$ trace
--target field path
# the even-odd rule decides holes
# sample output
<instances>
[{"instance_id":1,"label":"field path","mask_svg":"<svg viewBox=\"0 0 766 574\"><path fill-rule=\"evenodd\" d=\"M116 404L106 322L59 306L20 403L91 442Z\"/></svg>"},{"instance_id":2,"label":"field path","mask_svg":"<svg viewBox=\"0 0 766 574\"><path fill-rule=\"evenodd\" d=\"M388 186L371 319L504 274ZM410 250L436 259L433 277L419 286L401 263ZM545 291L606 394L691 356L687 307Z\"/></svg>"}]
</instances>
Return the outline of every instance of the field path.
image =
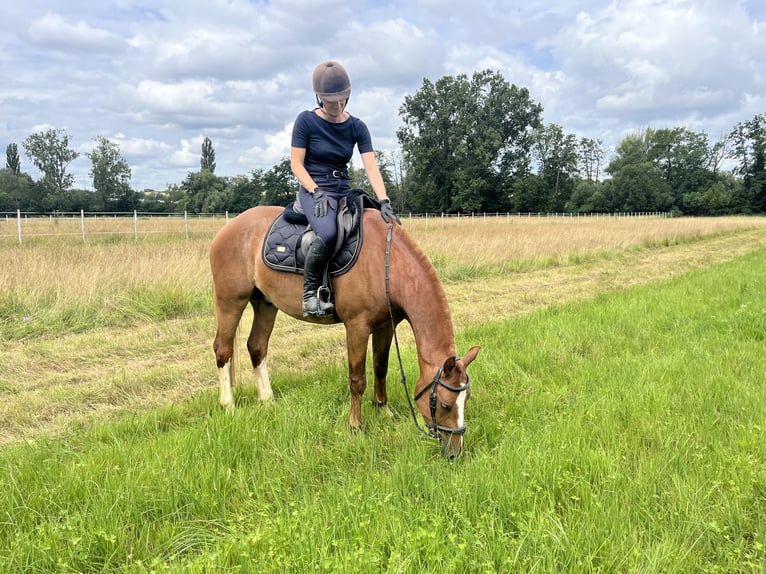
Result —
<instances>
[{"instance_id":1,"label":"field path","mask_svg":"<svg viewBox=\"0 0 766 574\"><path fill-rule=\"evenodd\" d=\"M215 326L211 315L161 323L146 323L57 338L5 343L0 352L0 445L60 433L105 417L141 411L154 406L182 401L194 393L215 391L218 382L211 348ZM597 294L669 278L690 270L705 268L766 247L766 233L761 229L745 229L670 246L631 249L590 261L465 282L444 284L457 330L475 323L517 316L554 304L591 297ZM342 326L317 327L279 316L271 342L269 365L277 399L291 391L279 382L290 372L298 372L317 365L316 346L326 349L323 361L345 362L344 332ZM400 341L405 345L412 341L410 330L399 328ZM248 371L241 377L246 385L252 378Z\"/></svg>"}]
</instances>

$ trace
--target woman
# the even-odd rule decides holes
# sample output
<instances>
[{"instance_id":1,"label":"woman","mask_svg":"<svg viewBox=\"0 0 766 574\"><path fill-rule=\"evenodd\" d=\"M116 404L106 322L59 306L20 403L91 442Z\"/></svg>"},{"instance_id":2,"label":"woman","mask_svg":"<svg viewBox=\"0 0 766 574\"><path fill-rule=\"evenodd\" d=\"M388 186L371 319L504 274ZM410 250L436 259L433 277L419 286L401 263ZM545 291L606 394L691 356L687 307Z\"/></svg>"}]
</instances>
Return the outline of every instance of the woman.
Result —
<instances>
[{"instance_id":1,"label":"woman","mask_svg":"<svg viewBox=\"0 0 766 574\"><path fill-rule=\"evenodd\" d=\"M381 215L386 222L397 219L388 199L383 179L376 161L369 131L364 122L348 113L346 109L351 91L350 79L345 69L338 62L326 61L315 68L313 75L313 85L318 107L299 114L294 125L291 147L291 169L300 184L298 200L317 236L309 247L304 266L304 289L302 311L304 317L331 315L334 311L333 303L323 301L318 292L337 237L337 202L350 191L348 164L353 154L354 146L358 148L368 179L376 196L381 202Z\"/></svg>"}]
</instances>

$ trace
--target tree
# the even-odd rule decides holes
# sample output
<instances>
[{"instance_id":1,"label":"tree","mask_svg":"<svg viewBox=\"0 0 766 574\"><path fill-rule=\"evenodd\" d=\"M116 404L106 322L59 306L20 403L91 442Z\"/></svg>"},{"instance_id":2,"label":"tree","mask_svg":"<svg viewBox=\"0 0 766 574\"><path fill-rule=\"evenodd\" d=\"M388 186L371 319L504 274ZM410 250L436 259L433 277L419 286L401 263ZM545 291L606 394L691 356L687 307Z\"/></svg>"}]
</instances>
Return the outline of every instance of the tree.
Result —
<instances>
[{"instance_id":1,"label":"tree","mask_svg":"<svg viewBox=\"0 0 766 574\"><path fill-rule=\"evenodd\" d=\"M178 209L196 214L214 211L220 211L226 204L228 199L225 194L227 187L227 182L226 178L216 176L210 170L203 170L199 172L189 172L180 187L182 194L181 199L178 203Z\"/></svg>"},{"instance_id":2,"label":"tree","mask_svg":"<svg viewBox=\"0 0 766 574\"><path fill-rule=\"evenodd\" d=\"M215 172L216 165L215 156L215 151L209 138L205 137L202 144L201 151L201 170L208 170L211 174Z\"/></svg>"},{"instance_id":3,"label":"tree","mask_svg":"<svg viewBox=\"0 0 766 574\"><path fill-rule=\"evenodd\" d=\"M99 136L95 139L96 145L92 152L87 154L92 163L90 174L93 180L93 185L96 195L94 207L98 210L113 210L120 211L134 208L136 201L133 192L130 187L131 169L120 153L119 146L103 137Z\"/></svg>"},{"instance_id":4,"label":"tree","mask_svg":"<svg viewBox=\"0 0 766 574\"><path fill-rule=\"evenodd\" d=\"M6 153L6 168L11 170L13 174L18 175L21 173L21 162L19 157L17 144L12 143L7 146Z\"/></svg>"},{"instance_id":5,"label":"tree","mask_svg":"<svg viewBox=\"0 0 766 574\"><path fill-rule=\"evenodd\" d=\"M735 173L743 178L742 201L744 210L755 212L766 212L766 114L755 115L751 120L737 124L730 134L729 138L732 143L730 157L738 162Z\"/></svg>"},{"instance_id":6,"label":"tree","mask_svg":"<svg viewBox=\"0 0 766 574\"><path fill-rule=\"evenodd\" d=\"M7 211L19 209L26 210L36 210L34 193L36 188L35 184L30 176L25 173L14 173L13 169L9 168L0 169L0 211Z\"/></svg>"},{"instance_id":7,"label":"tree","mask_svg":"<svg viewBox=\"0 0 766 574\"><path fill-rule=\"evenodd\" d=\"M658 167L670 188L673 206L677 208L683 208L683 197L687 194L697 193L708 188L713 175L708 168L710 162L711 151L708 144L708 139L706 133L694 132L681 127L670 129L647 129L646 133L647 143L647 158Z\"/></svg>"},{"instance_id":8,"label":"tree","mask_svg":"<svg viewBox=\"0 0 766 574\"><path fill-rule=\"evenodd\" d=\"M264 192L259 204L262 205L270 205L285 206L293 203L296 197L296 191L298 188L298 182L291 170L289 158L285 158L279 165L275 166L262 176L262 187Z\"/></svg>"},{"instance_id":9,"label":"tree","mask_svg":"<svg viewBox=\"0 0 766 574\"><path fill-rule=\"evenodd\" d=\"M49 197L44 208L59 209L61 204L65 203L64 192L72 186L75 176L66 172L70 163L80 155L73 150L69 149L69 135L64 129L49 129L44 132L36 133L29 136L22 143L27 155L31 158L33 163L42 173L40 183Z\"/></svg>"},{"instance_id":10,"label":"tree","mask_svg":"<svg viewBox=\"0 0 766 574\"><path fill-rule=\"evenodd\" d=\"M577 141L576 136L569 134L565 135L562 128L554 123L538 128L535 132L535 143L533 147L533 154L538 164L538 174L548 185L548 199L545 207L547 211L562 212L573 191L578 169Z\"/></svg>"},{"instance_id":11,"label":"tree","mask_svg":"<svg viewBox=\"0 0 766 574\"><path fill-rule=\"evenodd\" d=\"M399 112L405 124L397 133L408 169L410 203L416 210L435 211L504 211L509 204L513 179L528 173L532 131L539 125L542 108L530 99L528 91L507 83L499 72L485 70L474 74L470 81L466 75L446 76L434 83L425 78L422 88L413 96L407 96Z\"/></svg>"},{"instance_id":12,"label":"tree","mask_svg":"<svg viewBox=\"0 0 766 574\"><path fill-rule=\"evenodd\" d=\"M589 182L596 182L600 180L600 175L601 164L606 156L600 139L581 138L578 145L579 157L579 169L581 178Z\"/></svg>"}]
</instances>

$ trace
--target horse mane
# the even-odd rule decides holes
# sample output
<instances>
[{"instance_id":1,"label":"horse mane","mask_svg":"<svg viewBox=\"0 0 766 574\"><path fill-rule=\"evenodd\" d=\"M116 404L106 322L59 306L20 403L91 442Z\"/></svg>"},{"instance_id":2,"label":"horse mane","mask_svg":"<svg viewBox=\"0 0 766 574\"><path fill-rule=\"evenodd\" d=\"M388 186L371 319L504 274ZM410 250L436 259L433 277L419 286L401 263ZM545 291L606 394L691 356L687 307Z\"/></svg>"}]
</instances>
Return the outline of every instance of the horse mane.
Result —
<instances>
[{"instance_id":1,"label":"horse mane","mask_svg":"<svg viewBox=\"0 0 766 574\"><path fill-rule=\"evenodd\" d=\"M446 296L438 274L432 262L423 250L407 232L401 227L395 227L397 237L405 244L407 249L414 258L414 264L424 273L427 284L432 286L434 290L429 295L429 300L438 303L439 308L432 310L441 316L443 320L448 320L451 327L451 315Z\"/></svg>"}]
</instances>

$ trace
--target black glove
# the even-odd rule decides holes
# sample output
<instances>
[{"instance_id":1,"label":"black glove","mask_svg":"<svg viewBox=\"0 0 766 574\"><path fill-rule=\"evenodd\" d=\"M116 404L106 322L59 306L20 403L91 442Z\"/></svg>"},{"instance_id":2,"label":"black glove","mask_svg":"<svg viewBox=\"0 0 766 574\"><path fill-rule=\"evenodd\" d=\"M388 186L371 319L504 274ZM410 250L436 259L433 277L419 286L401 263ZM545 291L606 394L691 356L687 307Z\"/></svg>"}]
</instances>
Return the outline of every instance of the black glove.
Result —
<instances>
[{"instance_id":1,"label":"black glove","mask_svg":"<svg viewBox=\"0 0 766 574\"><path fill-rule=\"evenodd\" d=\"M314 207L314 217L323 217L327 215L329 208L329 198L325 194L321 187L317 187L313 193Z\"/></svg>"},{"instance_id":2,"label":"black glove","mask_svg":"<svg viewBox=\"0 0 766 574\"><path fill-rule=\"evenodd\" d=\"M398 224L401 225L401 221L399 219L396 215L390 203L390 199L385 199L381 201L381 205L380 209L382 218L386 223L390 223L392 219Z\"/></svg>"}]
</instances>

